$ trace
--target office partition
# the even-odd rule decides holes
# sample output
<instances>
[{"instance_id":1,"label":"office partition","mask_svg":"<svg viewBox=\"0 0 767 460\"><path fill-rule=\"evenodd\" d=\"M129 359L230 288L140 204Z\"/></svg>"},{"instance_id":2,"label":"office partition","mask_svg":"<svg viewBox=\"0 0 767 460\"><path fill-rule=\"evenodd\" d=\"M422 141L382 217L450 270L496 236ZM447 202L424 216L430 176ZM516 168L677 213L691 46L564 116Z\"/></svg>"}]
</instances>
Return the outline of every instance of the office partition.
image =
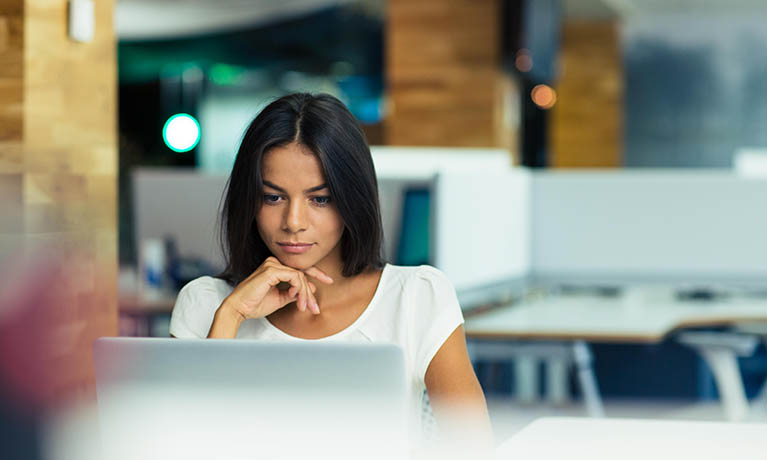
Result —
<instances>
[{"instance_id":1,"label":"office partition","mask_svg":"<svg viewBox=\"0 0 767 460\"><path fill-rule=\"evenodd\" d=\"M767 283L767 179L746 178L725 170L604 170L600 171L555 171L535 172L532 181L532 268L535 278L541 281L635 282L647 281Z\"/></svg>"},{"instance_id":2,"label":"office partition","mask_svg":"<svg viewBox=\"0 0 767 460\"><path fill-rule=\"evenodd\" d=\"M490 285L527 279L531 268L531 174L528 170L506 168L479 172L442 172L437 175L434 186L433 243L434 264L451 279L460 293L475 288L481 289Z\"/></svg>"}]
</instances>

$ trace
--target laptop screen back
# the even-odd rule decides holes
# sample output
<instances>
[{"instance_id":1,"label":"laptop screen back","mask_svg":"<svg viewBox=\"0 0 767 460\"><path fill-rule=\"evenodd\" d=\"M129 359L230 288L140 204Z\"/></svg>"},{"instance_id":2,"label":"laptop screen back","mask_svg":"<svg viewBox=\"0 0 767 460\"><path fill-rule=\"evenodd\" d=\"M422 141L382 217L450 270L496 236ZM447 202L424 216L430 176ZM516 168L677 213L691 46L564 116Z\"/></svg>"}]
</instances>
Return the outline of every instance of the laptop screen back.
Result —
<instances>
[{"instance_id":1,"label":"laptop screen back","mask_svg":"<svg viewBox=\"0 0 767 460\"><path fill-rule=\"evenodd\" d=\"M279 458L332 456L338 458L368 455L373 445L376 458L398 458L406 450L407 414L403 356L399 348L392 345L360 345L317 343L269 343L241 340L198 340L127 338L101 338L94 345L99 411L105 455L111 458Z\"/></svg>"}]
</instances>

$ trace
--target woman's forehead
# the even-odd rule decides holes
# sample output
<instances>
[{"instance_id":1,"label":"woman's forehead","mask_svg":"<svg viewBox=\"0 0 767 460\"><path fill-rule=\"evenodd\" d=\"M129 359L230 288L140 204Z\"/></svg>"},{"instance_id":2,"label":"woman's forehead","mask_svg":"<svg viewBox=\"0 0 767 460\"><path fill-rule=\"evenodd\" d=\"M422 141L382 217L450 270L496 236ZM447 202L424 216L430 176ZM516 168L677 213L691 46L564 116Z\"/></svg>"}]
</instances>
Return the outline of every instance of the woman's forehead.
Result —
<instances>
[{"instance_id":1,"label":"woman's forehead","mask_svg":"<svg viewBox=\"0 0 767 460\"><path fill-rule=\"evenodd\" d=\"M303 145L293 143L271 149L264 155L262 164L263 168L263 180L279 186L286 189L294 187L301 190L321 184L324 180L324 176L321 163L315 154Z\"/></svg>"}]
</instances>

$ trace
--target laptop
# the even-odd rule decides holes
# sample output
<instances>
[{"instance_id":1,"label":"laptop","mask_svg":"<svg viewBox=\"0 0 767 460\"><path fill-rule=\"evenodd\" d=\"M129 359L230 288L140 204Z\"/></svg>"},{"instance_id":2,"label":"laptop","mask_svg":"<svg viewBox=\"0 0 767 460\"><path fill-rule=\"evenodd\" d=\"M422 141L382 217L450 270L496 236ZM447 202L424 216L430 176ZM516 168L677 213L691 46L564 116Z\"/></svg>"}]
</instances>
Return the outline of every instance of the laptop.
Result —
<instances>
[{"instance_id":1,"label":"laptop","mask_svg":"<svg viewBox=\"0 0 767 460\"><path fill-rule=\"evenodd\" d=\"M94 344L95 375L104 458L121 459L152 458L172 459L365 458L406 458L408 451L407 394L402 350L394 345L323 343L269 343L245 340L202 340L147 338L98 338Z\"/></svg>"}]
</instances>

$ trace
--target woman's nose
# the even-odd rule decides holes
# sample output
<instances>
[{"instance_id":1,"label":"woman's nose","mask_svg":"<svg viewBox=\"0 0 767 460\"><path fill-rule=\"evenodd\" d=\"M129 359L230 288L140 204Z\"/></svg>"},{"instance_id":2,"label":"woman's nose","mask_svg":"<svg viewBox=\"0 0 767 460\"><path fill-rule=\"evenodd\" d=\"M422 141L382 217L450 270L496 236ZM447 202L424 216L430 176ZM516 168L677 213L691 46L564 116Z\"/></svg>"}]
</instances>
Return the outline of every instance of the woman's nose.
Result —
<instances>
[{"instance_id":1,"label":"woman's nose","mask_svg":"<svg viewBox=\"0 0 767 460\"><path fill-rule=\"evenodd\" d=\"M306 229L306 204L300 201L292 201L288 207L285 222L285 226L286 230L292 233L295 233Z\"/></svg>"}]
</instances>

